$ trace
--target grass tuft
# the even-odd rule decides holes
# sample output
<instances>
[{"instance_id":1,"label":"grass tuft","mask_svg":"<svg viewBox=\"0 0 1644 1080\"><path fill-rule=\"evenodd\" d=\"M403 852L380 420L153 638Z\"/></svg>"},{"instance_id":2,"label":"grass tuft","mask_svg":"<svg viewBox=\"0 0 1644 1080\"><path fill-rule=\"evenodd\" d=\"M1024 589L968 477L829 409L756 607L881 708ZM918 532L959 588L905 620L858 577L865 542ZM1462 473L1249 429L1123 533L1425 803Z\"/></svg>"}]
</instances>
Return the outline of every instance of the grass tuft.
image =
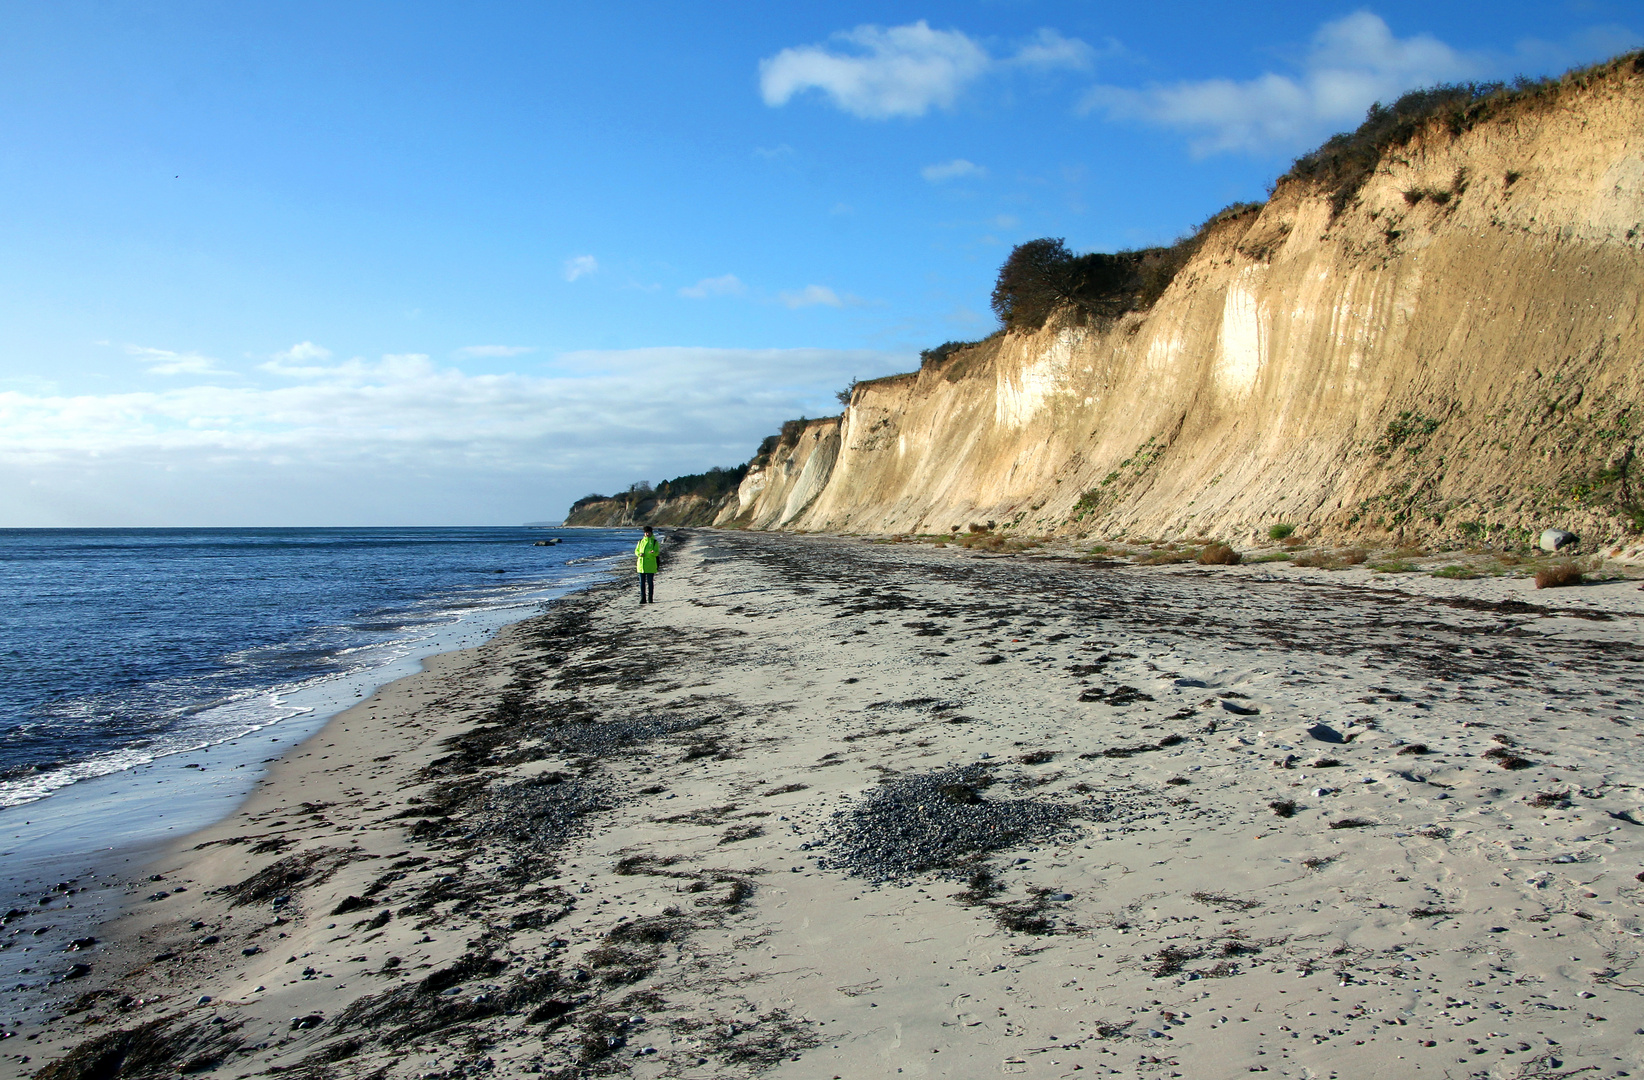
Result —
<instances>
[{"instance_id":1,"label":"grass tuft","mask_svg":"<svg viewBox=\"0 0 1644 1080\"><path fill-rule=\"evenodd\" d=\"M1453 564L1438 569L1431 572L1431 576L1440 578L1460 580L1473 579L1484 576L1471 567L1461 564Z\"/></svg>"},{"instance_id":2,"label":"grass tuft","mask_svg":"<svg viewBox=\"0 0 1644 1080\"><path fill-rule=\"evenodd\" d=\"M1332 552L1320 550L1307 555L1297 557L1293 559L1293 565L1320 568L1330 570L1340 570L1363 564L1368 558L1368 552L1360 548L1348 548Z\"/></svg>"}]
</instances>

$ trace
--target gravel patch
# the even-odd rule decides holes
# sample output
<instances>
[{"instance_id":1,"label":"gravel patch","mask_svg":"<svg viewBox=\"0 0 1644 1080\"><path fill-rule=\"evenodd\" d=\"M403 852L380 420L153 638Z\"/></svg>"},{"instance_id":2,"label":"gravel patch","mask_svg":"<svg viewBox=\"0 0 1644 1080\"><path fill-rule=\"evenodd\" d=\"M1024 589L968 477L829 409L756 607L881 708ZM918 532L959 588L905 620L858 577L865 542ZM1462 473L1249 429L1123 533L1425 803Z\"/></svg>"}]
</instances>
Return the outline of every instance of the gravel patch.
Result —
<instances>
[{"instance_id":1,"label":"gravel patch","mask_svg":"<svg viewBox=\"0 0 1644 1080\"><path fill-rule=\"evenodd\" d=\"M492 793L472 820L476 836L503 839L528 848L548 851L561 845L579 825L584 815L609 808L593 785L560 773L549 773L500 788Z\"/></svg>"},{"instance_id":2,"label":"gravel patch","mask_svg":"<svg viewBox=\"0 0 1644 1080\"><path fill-rule=\"evenodd\" d=\"M1047 840L1068 831L1078 818L1102 818L1105 807L1025 798L988 800L983 792L996 781L990 769L976 765L951 768L917 776L899 776L858 798L848 809L836 811L822 841L833 853L821 864L876 881L890 881L930 872L957 878L983 854L1033 841Z\"/></svg>"},{"instance_id":3,"label":"gravel patch","mask_svg":"<svg viewBox=\"0 0 1644 1080\"><path fill-rule=\"evenodd\" d=\"M697 729L712 721L698 718L666 717L598 722L574 722L556 726L544 735L544 740L557 751L588 756L607 756L627 752L646 742L669 735Z\"/></svg>"}]
</instances>

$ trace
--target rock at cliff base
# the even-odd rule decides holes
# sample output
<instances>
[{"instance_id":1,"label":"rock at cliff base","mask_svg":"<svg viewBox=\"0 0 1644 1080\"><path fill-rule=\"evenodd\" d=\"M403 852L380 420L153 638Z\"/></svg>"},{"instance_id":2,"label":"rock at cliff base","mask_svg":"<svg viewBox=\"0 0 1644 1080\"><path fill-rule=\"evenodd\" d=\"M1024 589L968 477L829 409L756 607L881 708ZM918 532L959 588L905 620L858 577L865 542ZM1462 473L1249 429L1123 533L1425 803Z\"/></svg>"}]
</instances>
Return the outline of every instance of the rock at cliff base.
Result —
<instances>
[{"instance_id":1,"label":"rock at cliff base","mask_svg":"<svg viewBox=\"0 0 1644 1080\"><path fill-rule=\"evenodd\" d=\"M1538 541L1538 547L1542 550L1548 552L1556 552L1568 547L1574 547L1579 544L1579 539L1576 535L1566 531L1552 528L1548 528L1542 532Z\"/></svg>"}]
</instances>

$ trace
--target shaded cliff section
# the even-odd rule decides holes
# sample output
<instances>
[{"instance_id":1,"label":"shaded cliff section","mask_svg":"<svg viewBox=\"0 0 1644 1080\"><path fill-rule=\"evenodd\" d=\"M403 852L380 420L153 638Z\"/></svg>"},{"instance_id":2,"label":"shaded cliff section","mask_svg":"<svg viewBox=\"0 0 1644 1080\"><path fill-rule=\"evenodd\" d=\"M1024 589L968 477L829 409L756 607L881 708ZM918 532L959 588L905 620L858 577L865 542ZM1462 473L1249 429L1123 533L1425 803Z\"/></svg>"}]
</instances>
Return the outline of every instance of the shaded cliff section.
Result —
<instances>
[{"instance_id":1,"label":"shaded cliff section","mask_svg":"<svg viewBox=\"0 0 1644 1080\"><path fill-rule=\"evenodd\" d=\"M713 468L704 473L687 475L660 482L654 487L645 482L636 483L626 491L613 496L590 494L573 503L563 523L568 526L621 527L650 525L680 527L712 525L727 505L735 505L739 486L750 470L761 466L790 429L804 423L797 421L784 426L784 435L767 437L753 461L733 468Z\"/></svg>"},{"instance_id":2,"label":"shaded cliff section","mask_svg":"<svg viewBox=\"0 0 1644 1080\"><path fill-rule=\"evenodd\" d=\"M757 457L712 520L723 527L876 533L938 533L992 520L1023 533L1119 538L1202 536L1248 542L1285 523L1321 540L1377 542L1518 542L1548 524L1574 530L1590 542L1638 546L1644 523L1644 467L1636 460L1644 424L1644 61L1636 55L1482 107L1413 125L1347 178L1304 158L1264 205L1239 207L1210 221L1192 254L1151 307L1107 318L1064 306L1035 329L1006 331L976 345L930 354L920 371L858 384L842 417L793 423Z\"/></svg>"},{"instance_id":3,"label":"shaded cliff section","mask_svg":"<svg viewBox=\"0 0 1644 1080\"><path fill-rule=\"evenodd\" d=\"M564 524L571 526L619 527L645 525L684 527L709 525L716 519L728 501L734 501L739 486L749 471L760 460L757 456L754 462L732 468L717 468L664 481L654 487L644 482L634 484L626 491L614 496L591 494L574 502ZM779 440L778 435L765 440L765 447L774 446Z\"/></svg>"}]
</instances>

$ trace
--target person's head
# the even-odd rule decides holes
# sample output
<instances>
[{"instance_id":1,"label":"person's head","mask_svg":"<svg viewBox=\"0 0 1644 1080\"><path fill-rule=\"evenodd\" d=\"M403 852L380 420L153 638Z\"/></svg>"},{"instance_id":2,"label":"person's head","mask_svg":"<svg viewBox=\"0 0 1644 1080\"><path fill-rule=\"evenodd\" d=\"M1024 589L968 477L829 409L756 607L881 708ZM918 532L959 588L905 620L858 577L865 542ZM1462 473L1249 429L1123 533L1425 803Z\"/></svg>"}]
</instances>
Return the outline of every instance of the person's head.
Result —
<instances>
[{"instance_id":1,"label":"person's head","mask_svg":"<svg viewBox=\"0 0 1644 1080\"><path fill-rule=\"evenodd\" d=\"M652 526L646 525L648 526L643 527L643 533L647 536L652 536L654 531Z\"/></svg>"}]
</instances>

